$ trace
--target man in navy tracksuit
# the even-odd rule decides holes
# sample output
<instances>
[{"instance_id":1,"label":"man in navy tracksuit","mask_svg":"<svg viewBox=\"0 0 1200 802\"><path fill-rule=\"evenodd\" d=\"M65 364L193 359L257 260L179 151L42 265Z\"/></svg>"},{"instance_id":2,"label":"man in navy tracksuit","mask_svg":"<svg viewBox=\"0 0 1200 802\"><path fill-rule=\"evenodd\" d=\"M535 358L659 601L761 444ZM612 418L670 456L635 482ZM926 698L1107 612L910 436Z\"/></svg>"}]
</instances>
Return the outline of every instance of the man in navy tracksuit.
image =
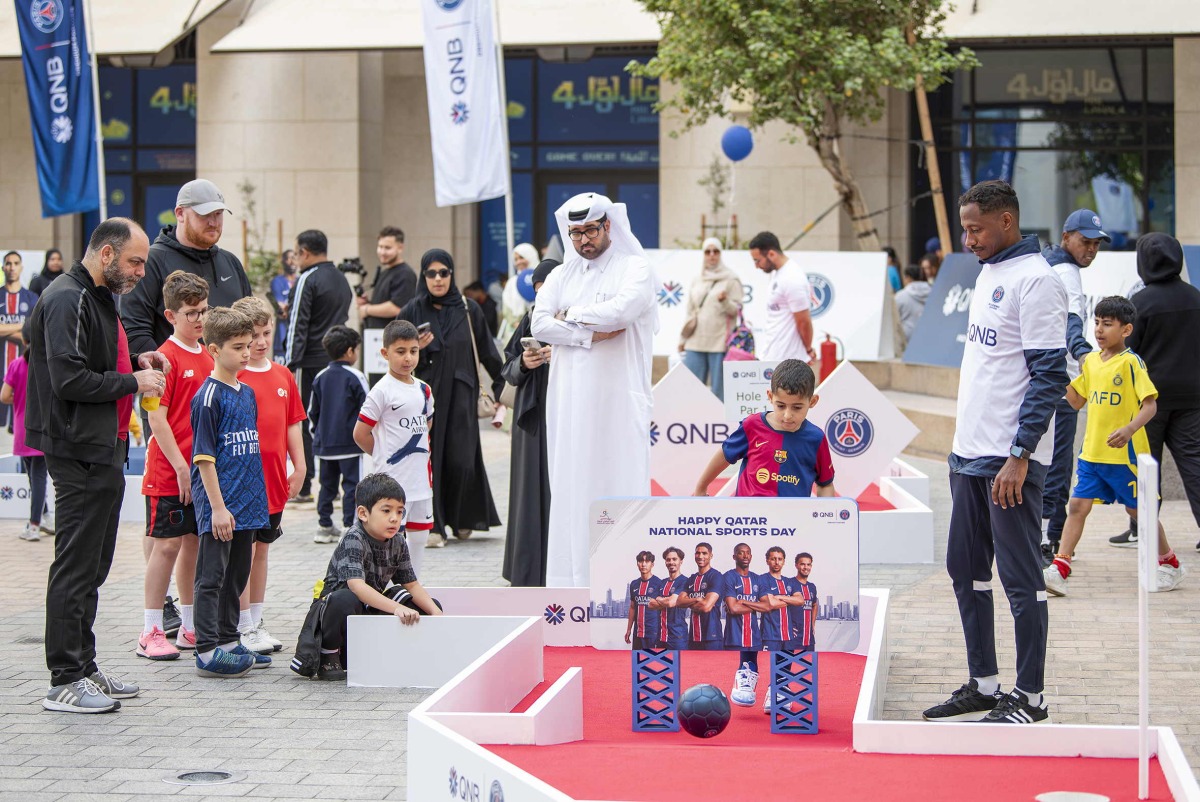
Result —
<instances>
[{"instance_id":1,"label":"man in navy tracksuit","mask_svg":"<svg viewBox=\"0 0 1200 802\"><path fill-rule=\"evenodd\" d=\"M949 461L952 508L947 550L947 567L958 603L966 643L969 678L946 702L923 711L925 720L971 720L993 723L1041 723L1050 718L1042 697L1048 626L1046 593L1039 551L1042 492L1053 449L1053 412L1067 385L1065 353L1068 294L1041 252L1036 236L1020 237L1018 196L1005 181L985 181L971 188L959 199L960 215L966 245L979 259L982 266L972 298L959 385L955 435ZM992 559L997 565L1014 620L1017 662L1016 684L1008 694L1001 693L995 648L992 586Z\"/></svg>"},{"instance_id":2,"label":"man in navy tracksuit","mask_svg":"<svg viewBox=\"0 0 1200 802\"><path fill-rule=\"evenodd\" d=\"M1110 237L1103 231L1100 217L1090 209L1078 209L1070 214L1064 223L1061 243L1047 246L1041 253L1064 285L1068 298L1066 367L1069 382L1079 375L1080 360L1093 349L1084 334L1084 327L1089 317L1079 271L1090 266L1096 257L1101 241L1111 242ZM1078 413L1063 397L1056 402L1055 410L1053 459L1046 479L1042 508L1042 557L1045 565L1053 561L1065 522L1073 471L1074 444Z\"/></svg>"},{"instance_id":3,"label":"man in navy tracksuit","mask_svg":"<svg viewBox=\"0 0 1200 802\"><path fill-rule=\"evenodd\" d=\"M333 527L332 514L340 478L343 495L343 529L354 524L356 506L355 495L361 472L362 452L353 439L353 430L369 388L365 375L352 366L357 362L361 338L356 331L343 325L335 325L327 331L321 343L332 360L314 379L311 399L307 411L311 428L314 454L320 459L319 483L320 489L317 502L318 530L314 540L319 543L335 542L343 531Z\"/></svg>"}]
</instances>

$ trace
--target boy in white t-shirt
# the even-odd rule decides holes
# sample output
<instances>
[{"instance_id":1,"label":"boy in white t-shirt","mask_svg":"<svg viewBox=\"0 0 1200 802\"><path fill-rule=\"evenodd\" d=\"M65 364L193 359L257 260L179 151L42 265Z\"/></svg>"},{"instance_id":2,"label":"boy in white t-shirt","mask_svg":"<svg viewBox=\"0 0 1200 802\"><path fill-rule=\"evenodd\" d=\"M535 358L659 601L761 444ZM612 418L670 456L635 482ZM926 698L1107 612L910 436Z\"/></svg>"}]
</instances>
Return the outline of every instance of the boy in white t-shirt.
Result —
<instances>
[{"instance_id":1,"label":"boy in white t-shirt","mask_svg":"<svg viewBox=\"0 0 1200 802\"><path fill-rule=\"evenodd\" d=\"M374 470L385 473L401 484L407 499L405 529L414 571L420 577L425 543L433 526L433 517L429 430L435 402L429 385L412 375L419 359L418 331L409 321L395 320L383 329L381 352L390 369L370 390L360 412L353 433L354 442L373 457Z\"/></svg>"},{"instance_id":2,"label":"boy in white t-shirt","mask_svg":"<svg viewBox=\"0 0 1200 802\"><path fill-rule=\"evenodd\" d=\"M759 360L799 359L809 363L817 356L812 346L813 330L811 315L811 290L806 272L783 254L778 237L771 232L760 232L749 242L749 251L756 268L768 274L770 279L767 301L767 310L764 324L755 332Z\"/></svg>"}]
</instances>

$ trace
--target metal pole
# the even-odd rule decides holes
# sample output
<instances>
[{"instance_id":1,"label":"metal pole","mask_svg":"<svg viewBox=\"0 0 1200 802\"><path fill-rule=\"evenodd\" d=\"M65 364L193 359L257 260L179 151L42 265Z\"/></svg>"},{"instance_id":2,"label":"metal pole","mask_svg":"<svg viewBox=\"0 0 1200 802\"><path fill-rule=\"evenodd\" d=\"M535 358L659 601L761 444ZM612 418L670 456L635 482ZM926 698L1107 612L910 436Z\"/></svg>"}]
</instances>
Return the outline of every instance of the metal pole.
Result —
<instances>
[{"instance_id":1,"label":"metal pole","mask_svg":"<svg viewBox=\"0 0 1200 802\"><path fill-rule=\"evenodd\" d=\"M90 57L96 145L97 149L98 172L99 210L100 221L107 220L107 194L105 161L102 128L101 100L98 79L98 58L95 45L95 36L93 30L93 16L91 8L91 0L84 0L85 23L87 44Z\"/></svg>"},{"instance_id":2,"label":"metal pole","mask_svg":"<svg viewBox=\"0 0 1200 802\"><path fill-rule=\"evenodd\" d=\"M498 5L500 0L490 0L492 8L499 89L502 140L505 163L505 191L504 198L506 241L507 250L505 255L506 271L510 276L514 273L513 255L515 244L512 191L512 162L507 123L507 97L505 68ZM480 276L483 273L481 265Z\"/></svg>"},{"instance_id":3,"label":"metal pole","mask_svg":"<svg viewBox=\"0 0 1200 802\"><path fill-rule=\"evenodd\" d=\"M1159 469L1157 461L1148 454L1138 455L1138 552L1139 580L1138 603L1139 661L1138 671L1139 709L1138 742L1138 799L1149 799L1149 767L1150 745L1149 718L1149 593L1156 592L1156 578L1158 557Z\"/></svg>"},{"instance_id":4,"label":"metal pole","mask_svg":"<svg viewBox=\"0 0 1200 802\"><path fill-rule=\"evenodd\" d=\"M921 130L926 152L926 166L929 178L940 244L944 253L952 253L956 250L951 242L950 229L942 183L926 93L922 76L917 74L914 91ZM913 28L909 26L905 32L910 47L917 42Z\"/></svg>"}]
</instances>

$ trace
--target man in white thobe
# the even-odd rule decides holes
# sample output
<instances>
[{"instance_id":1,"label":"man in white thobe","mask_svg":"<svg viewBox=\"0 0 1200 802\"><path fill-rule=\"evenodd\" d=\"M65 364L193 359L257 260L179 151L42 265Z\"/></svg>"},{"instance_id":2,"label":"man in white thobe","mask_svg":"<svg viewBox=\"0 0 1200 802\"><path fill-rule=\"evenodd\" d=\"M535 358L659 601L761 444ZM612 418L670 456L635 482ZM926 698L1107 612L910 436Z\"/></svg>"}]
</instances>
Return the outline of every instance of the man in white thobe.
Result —
<instances>
[{"instance_id":1,"label":"man in white thobe","mask_svg":"<svg viewBox=\"0 0 1200 802\"><path fill-rule=\"evenodd\" d=\"M533 337L554 346L550 367L547 408L547 440L551 493L546 586L589 586L589 507L596 499L609 496L648 496L650 491L650 452L652 340L658 323L653 272L629 226L626 207L592 192L572 197L555 212L562 240L574 246L564 264L550 275L540 289L531 319Z\"/></svg>"}]
</instances>

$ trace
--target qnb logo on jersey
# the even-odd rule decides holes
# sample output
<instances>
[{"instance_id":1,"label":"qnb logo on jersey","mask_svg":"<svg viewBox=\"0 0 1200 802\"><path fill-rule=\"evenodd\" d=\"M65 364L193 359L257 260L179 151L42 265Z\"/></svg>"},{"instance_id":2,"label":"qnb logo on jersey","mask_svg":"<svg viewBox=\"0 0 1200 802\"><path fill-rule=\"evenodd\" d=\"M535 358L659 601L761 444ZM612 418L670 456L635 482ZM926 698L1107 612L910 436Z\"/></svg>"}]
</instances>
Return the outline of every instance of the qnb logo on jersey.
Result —
<instances>
[{"instance_id":1,"label":"qnb logo on jersey","mask_svg":"<svg viewBox=\"0 0 1200 802\"><path fill-rule=\"evenodd\" d=\"M969 341L989 347L993 347L997 345L998 339L997 331L989 327L981 326L974 324L969 324L967 335Z\"/></svg>"},{"instance_id":2,"label":"qnb logo on jersey","mask_svg":"<svg viewBox=\"0 0 1200 802\"><path fill-rule=\"evenodd\" d=\"M756 480L761 484L766 484L770 481L774 481L777 483L789 484L798 486L800 482L800 478L798 476L786 474L779 474L764 467L758 469L755 474Z\"/></svg>"},{"instance_id":3,"label":"qnb logo on jersey","mask_svg":"<svg viewBox=\"0 0 1200 802\"><path fill-rule=\"evenodd\" d=\"M667 307L672 307L677 305L682 302L683 294L683 288L681 284L673 281L669 281L664 283L657 293L657 298L659 305Z\"/></svg>"},{"instance_id":4,"label":"qnb logo on jersey","mask_svg":"<svg viewBox=\"0 0 1200 802\"><path fill-rule=\"evenodd\" d=\"M852 408L844 408L832 414L825 427L825 433L831 447L835 453L845 457L855 457L865 452L870 446L873 440L873 425L865 412Z\"/></svg>"},{"instance_id":5,"label":"qnb logo on jersey","mask_svg":"<svg viewBox=\"0 0 1200 802\"><path fill-rule=\"evenodd\" d=\"M545 608L543 615L548 624L557 626L564 622L566 615L566 611L560 604L552 603Z\"/></svg>"},{"instance_id":6,"label":"qnb logo on jersey","mask_svg":"<svg viewBox=\"0 0 1200 802\"><path fill-rule=\"evenodd\" d=\"M812 318L817 318L826 312L832 304L835 294L832 282L823 275L816 273L808 273L808 278L810 290L810 314Z\"/></svg>"}]
</instances>

